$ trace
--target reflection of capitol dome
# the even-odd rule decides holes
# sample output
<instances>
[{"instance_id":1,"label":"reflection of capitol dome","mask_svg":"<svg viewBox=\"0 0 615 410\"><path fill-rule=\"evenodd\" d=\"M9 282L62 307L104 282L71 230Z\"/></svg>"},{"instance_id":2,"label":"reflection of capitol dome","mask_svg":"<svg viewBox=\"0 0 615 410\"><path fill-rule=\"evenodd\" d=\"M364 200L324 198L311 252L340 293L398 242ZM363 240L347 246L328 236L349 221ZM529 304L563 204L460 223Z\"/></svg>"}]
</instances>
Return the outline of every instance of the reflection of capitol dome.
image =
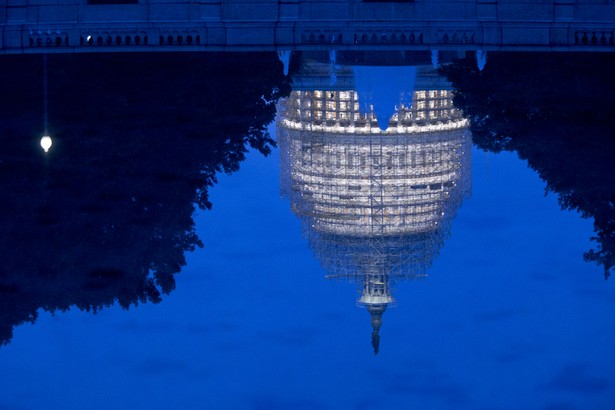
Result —
<instances>
[{"instance_id":1,"label":"reflection of capitol dome","mask_svg":"<svg viewBox=\"0 0 615 410\"><path fill-rule=\"evenodd\" d=\"M466 128L468 123L452 105L450 90L415 91L412 96L400 95L400 103L386 131L381 131L373 112L361 113L355 91L333 91L294 91L281 107L278 122L278 135L281 152L282 193L290 199L292 211L301 217L304 232L316 256L331 276L345 278L362 283L362 291L358 303L367 307L372 317L374 347L377 352L382 313L394 300L389 289L396 279L414 277L424 272L441 248L451 220L464 195L470 192L470 139ZM404 100L412 102L410 108L403 104Z\"/></svg>"}]
</instances>

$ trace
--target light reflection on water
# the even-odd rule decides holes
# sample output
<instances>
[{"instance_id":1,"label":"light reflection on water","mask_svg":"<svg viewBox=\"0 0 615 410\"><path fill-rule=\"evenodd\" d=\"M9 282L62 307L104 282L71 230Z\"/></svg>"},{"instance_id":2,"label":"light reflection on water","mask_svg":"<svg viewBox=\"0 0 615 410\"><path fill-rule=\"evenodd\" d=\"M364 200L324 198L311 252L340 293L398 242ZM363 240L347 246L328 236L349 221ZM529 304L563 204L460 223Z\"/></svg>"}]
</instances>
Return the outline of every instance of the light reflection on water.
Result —
<instances>
[{"instance_id":1,"label":"light reflection on water","mask_svg":"<svg viewBox=\"0 0 615 410\"><path fill-rule=\"evenodd\" d=\"M0 408L122 408L129 407L258 408L608 408L615 400L612 380L614 365L610 347L614 319L608 314L615 306L611 281L603 282L601 268L583 261L581 256L591 245L592 223L573 212L561 212L556 195L544 195L544 182L512 153L489 154L473 149L472 196L454 201L449 237L438 245L439 255L423 268L429 276L422 281L398 282L394 293L399 305L387 311L381 330L380 353L374 358L369 341L371 329L366 313L353 306L357 291L346 283L325 281L328 272L312 254L313 237L302 238L306 222L289 211L289 201L280 198L278 181L289 171L277 168L286 147L281 143L269 158L252 151L233 175L222 175L208 194L214 209L195 213L196 231L206 246L186 254L187 264L177 277L177 288L159 304L145 303L125 311L115 305L100 310L96 315L73 309L53 315L42 313L36 324L17 326L12 342L0 350L1 381L4 386ZM321 222L311 213L309 225Z\"/></svg>"},{"instance_id":2,"label":"light reflection on water","mask_svg":"<svg viewBox=\"0 0 615 410\"><path fill-rule=\"evenodd\" d=\"M358 284L361 295L356 302L371 314L373 353L378 354L383 315L389 306L394 305L393 288L398 280L423 277L450 233L450 223L463 197L468 196L471 189L471 137L468 131L468 123L453 106L450 86L440 89L425 89L424 73L432 77L434 69L420 70L418 79L416 67L380 70L377 66L371 73L373 79L383 78L382 98L376 98L371 91L364 89L367 69L353 70L355 87L361 91L343 89L304 91L294 91L278 108L277 133L281 156L281 189L283 196L289 198L292 211L302 219L303 234L330 278L344 279ZM309 84L313 68L303 68L302 84ZM388 109L394 113L383 117L375 112ZM371 110L359 109L367 104L366 100L370 101Z\"/></svg>"}]
</instances>

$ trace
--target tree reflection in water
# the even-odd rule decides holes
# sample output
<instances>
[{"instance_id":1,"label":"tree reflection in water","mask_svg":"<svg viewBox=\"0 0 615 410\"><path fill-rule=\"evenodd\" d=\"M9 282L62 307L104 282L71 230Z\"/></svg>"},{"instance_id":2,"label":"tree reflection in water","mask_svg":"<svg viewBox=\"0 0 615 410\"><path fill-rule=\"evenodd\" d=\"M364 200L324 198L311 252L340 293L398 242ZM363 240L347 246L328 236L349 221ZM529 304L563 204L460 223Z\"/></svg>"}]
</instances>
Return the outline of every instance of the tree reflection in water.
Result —
<instances>
[{"instance_id":1,"label":"tree reflection in water","mask_svg":"<svg viewBox=\"0 0 615 410\"><path fill-rule=\"evenodd\" d=\"M483 72L478 72L474 58L462 59L443 70L458 91L454 101L472 121L473 142L483 150L497 152L502 150L515 151L547 183L546 191L557 193L561 208L579 211L583 217L593 219L596 236L591 239L598 245L584 254L584 260L595 262L603 267L605 278L609 277L615 264L615 174L613 170L613 153L615 149L615 96L611 91L615 83L615 57L607 53L582 54L502 54L492 53Z\"/></svg>"},{"instance_id":2,"label":"tree reflection in water","mask_svg":"<svg viewBox=\"0 0 615 410\"><path fill-rule=\"evenodd\" d=\"M216 183L216 172L236 172L249 146L267 155L274 143L265 126L274 119L276 100L291 91L276 54L149 54L49 56L49 130L54 137L52 149L45 155L40 147L43 113L42 58L38 56L4 57L1 67L0 132L2 151L0 158L1 209L0 242L4 256L0 265L0 344L10 342L14 325L36 321L38 310L63 311L73 306L91 312L118 302L124 308L149 301L155 303L175 288L174 276L185 264L184 253L201 246L192 217L195 207L210 208L207 188Z\"/></svg>"}]
</instances>

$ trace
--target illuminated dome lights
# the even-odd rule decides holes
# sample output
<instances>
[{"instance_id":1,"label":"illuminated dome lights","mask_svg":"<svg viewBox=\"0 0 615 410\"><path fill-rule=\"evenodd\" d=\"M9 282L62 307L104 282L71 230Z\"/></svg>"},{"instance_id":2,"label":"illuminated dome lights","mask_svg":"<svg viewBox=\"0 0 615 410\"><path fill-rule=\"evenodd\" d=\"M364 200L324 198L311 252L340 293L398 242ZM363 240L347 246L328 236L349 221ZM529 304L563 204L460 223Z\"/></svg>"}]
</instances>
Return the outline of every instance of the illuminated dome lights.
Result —
<instances>
[{"instance_id":1,"label":"illuminated dome lights","mask_svg":"<svg viewBox=\"0 0 615 410\"><path fill-rule=\"evenodd\" d=\"M471 182L470 162L471 142L467 127L468 123L452 105L450 91L429 90L414 92L412 109L403 107L391 117L387 131L380 130L372 113L360 114L356 96L353 91L294 91L281 106L277 124L281 166L281 191L290 201L292 211L301 218L303 232L311 248L330 278L346 279L360 284L361 289L357 304L366 307L372 318L372 344L376 353L379 348L379 330L384 310L395 302L391 292L396 280L422 277L443 245L456 210L463 198L469 194Z\"/></svg>"}]
</instances>

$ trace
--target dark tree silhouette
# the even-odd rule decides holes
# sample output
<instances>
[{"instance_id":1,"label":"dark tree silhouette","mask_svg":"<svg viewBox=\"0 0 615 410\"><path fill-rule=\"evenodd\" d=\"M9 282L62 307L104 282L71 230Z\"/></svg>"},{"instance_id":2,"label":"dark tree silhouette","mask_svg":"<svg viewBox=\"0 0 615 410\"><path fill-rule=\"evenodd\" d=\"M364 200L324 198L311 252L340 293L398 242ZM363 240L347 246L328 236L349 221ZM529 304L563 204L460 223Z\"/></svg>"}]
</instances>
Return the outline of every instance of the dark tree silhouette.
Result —
<instances>
[{"instance_id":1,"label":"dark tree silhouette","mask_svg":"<svg viewBox=\"0 0 615 410\"><path fill-rule=\"evenodd\" d=\"M0 265L0 344L10 342L13 327L26 321L35 322L38 310L62 311L74 306L91 312L118 302L124 308L149 301L156 303L175 288L175 276L185 264L184 253L202 245L191 217L196 207L209 209L208 188L216 183L216 173L236 171L250 146L267 155L275 144L265 128L274 118L276 101L291 90L276 54L175 54L53 55L48 58L49 131L54 141L51 150L45 155L38 144L43 132L43 58L39 56L3 56L0 71L0 243L3 250Z\"/></svg>"},{"instance_id":2,"label":"dark tree silhouette","mask_svg":"<svg viewBox=\"0 0 615 410\"><path fill-rule=\"evenodd\" d=\"M483 150L497 152L502 150L515 151L547 184L547 191L557 193L562 209L578 210L584 218L593 218L596 246L584 254L584 260L596 262L604 268L605 279L609 277L615 262L615 136L615 58L612 54L556 53L543 54L535 53L492 53L483 72L479 72L472 57L460 60L442 70L457 89L454 102L470 118L474 143Z\"/></svg>"}]
</instances>

